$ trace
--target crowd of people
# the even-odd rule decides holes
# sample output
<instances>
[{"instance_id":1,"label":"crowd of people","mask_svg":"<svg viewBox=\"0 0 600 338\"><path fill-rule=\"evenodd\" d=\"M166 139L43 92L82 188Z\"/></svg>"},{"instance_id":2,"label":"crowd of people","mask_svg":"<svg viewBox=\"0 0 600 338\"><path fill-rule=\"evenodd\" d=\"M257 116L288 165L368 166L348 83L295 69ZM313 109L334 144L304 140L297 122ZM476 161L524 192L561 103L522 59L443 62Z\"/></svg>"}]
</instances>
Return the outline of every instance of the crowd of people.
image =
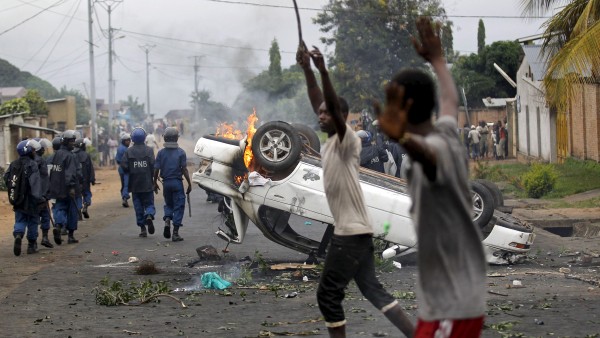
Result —
<instances>
[{"instance_id":1,"label":"crowd of people","mask_svg":"<svg viewBox=\"0 0 600 338\"><path fill-rule=\"evenodd\" d=\"M507 119L503 122L499 120L495 123L490 123L490 125L484 121L480 121L477 126L465 124L462 130L460 131L467 154L470 159L476 160L493 158L497 160L505 159L508 155L508 132Z\"/></svg>"},{"instance_id":2,"label":"crowd of people","mask_svg":"<svg viewBox=\"0 0 600 338\"><path fill-rule=\"evenodd\" d=\"M22 239L26 238L28 242L27 254L34 254L38 252L37 240L39 235L38 226L42 229L41 245L50 248L55 247L49 240L50 223L55 244L61 245L63 241L61 236L67 236L67 244L79 243L74 234L78 227L78 221L90 217L88 208L92 203L91 185L96 184L94 168L90 157L86 150L88 142L73 130L66 130L60 137L56 137L51 141L38 138L22 140L16 147L19 158L11 162L3 178L8 189L10 202L13 206L15 217L13 233L14 241L13 252L16 257L21 254ZM46 150L51 147L55 151L46 157Z\"/></svg>"}]
</instances>

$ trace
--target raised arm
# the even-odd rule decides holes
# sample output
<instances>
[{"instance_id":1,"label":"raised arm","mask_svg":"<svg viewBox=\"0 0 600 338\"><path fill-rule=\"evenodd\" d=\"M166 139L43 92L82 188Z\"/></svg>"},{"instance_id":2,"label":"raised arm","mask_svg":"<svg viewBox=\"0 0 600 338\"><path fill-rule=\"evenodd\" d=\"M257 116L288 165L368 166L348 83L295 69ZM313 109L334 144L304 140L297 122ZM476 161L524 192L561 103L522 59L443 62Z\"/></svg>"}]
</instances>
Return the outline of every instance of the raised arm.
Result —
<instances>
[{"instance_id":1,"label":"raised arm","mask_svg":"<svg viewBox=\"0 0 600 338\"><path fill-rule=\"evenodd\" d=\"M311 67L310 62L310 54L306 47L299 47L296 55L296 59L298 64L303 70L305 77L307 85L307 90L310 102L314 113L318 115L319 106L323 103L323 95L319 87L314 73Z\"/></svg>"},{"instance_id":2,"label":"raised arm","mask_svg":"<svg viewBox=\"0 0 600 338\"><path fill-rule=\"evenodd\" d=\"M456 86L448 69L443 54L440 37L440 23L433 25L430 19L422 17L417 20L416 26L420 37L420 41L413 37L412 41L416 51L420 55L431 64L438 80L440 91L440 115L449 115L457 117L458 113L458 105L459 101Z\"/></svg>"},{"instance_id":3,"label":"raised arm","mask_svg":"<svg viewBox=\"0 0 600 338\"><path fill-rule=\"evenodd\" d=\"M346 124L345 119L342 113L338 97L333 86L322 54L315 46L313 50L310 54L313 61L317 69L319 70L321 77L326 108L333 120L335 129L340 141L342 141L346 131Z\"/></svg>"}]
</instances>

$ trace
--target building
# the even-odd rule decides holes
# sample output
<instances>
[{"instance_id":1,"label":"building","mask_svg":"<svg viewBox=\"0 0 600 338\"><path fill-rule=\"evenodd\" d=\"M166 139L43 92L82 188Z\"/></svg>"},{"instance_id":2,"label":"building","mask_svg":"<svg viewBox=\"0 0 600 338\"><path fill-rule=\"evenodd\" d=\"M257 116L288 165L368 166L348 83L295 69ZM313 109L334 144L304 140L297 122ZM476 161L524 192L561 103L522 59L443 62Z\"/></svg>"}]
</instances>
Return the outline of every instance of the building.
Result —
<instances>
[{"instance_id":1,"label":"building","mask_svg":"<svg viewBox=\"0 0 600 338\"><path fill-rule=\"evenodd\" d=\"M70 129L71 130L76 130L76 112L75 97L71 96L67 96L64 98L45 101L47 103L49 110L47 124L47 128L63 131Z\"/></svg>"},{"instance_id":2,"label":"building","mask_svg":"<svg viewBox=\"0 0 600 338\"><path fill-rule=\"evenodd\" d=\"M26 95L27 91L28 90L23 87L4 87L0 88L0 104L13 99L20 98L24 97Z\"/></svg>"},{"instance_id":3,"label":"building","mask_svg":"<svg viewBox=\"0 0 600 338\"><path fill-rule=\"evenodd\" d=\"M7 167L9 163L16 159L18 155L16 151L16 146L22 139L39 137L52 140L58 131L45 127L46 121L46 117L41 116L29 117L27 112L21 113L0 115L0 166Z\"/></svg>"}]
</instances>

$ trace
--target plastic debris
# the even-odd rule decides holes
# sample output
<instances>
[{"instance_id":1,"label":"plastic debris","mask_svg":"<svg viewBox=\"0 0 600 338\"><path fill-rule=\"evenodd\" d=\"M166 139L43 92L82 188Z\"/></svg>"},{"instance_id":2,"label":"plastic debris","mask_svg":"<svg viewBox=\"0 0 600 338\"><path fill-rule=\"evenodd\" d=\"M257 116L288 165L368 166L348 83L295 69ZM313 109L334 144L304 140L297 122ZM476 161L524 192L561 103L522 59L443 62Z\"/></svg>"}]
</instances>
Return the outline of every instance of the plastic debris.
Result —
<instances>
[{"instance_id":1,"label":"plastic debris","mask_svg":"<svg viewBox=\"0 0 600 338\"><path fill-rule=\"evenodd\" d=\"M384 233L387 234L388 234L390 229L391 225L387 220L383 225Z\"/></svg>"},{"instance_id":2,"label":"plastic debris","mask_svg":"<svg viewBox=\"0 0 600 338\"><path fill-rule=\"evenodd\" d=\"M400 262L395 261L392 263L396 268L401 269L402 267L402 266Z\"/></svg>"},{"instance_id":3,"label":"plastic debris","mask_svg":"<svg viewBox=\"0 0 600 338\"><path fill-rule=\"evenodd\" d=\"M295 298L297 296L297 292L290 292L292 293L285 294L285 296L283 297L288 298Z\"/></svg>"},{"instance_id":4,"label":"plastic debris","mask_svg":"<svg viewBox=\"0 0 600 338\"><path fill-rule=\"evenodd\" d=\"M312 222L310 221L305 221L304 224L307 225L312 225Z\"/></svg>"},{"instance_id":5,"label":"plastic debris","mask_svg":"<svg viewBox=\"0 0 600 338\"><path fill-rule=\"evenodd\" d=\"M115 250L113 250L112 253L112 255L117 256L119 255L119 251Z\"/></svg>"},{"instance_id":6,"label":"plastic debris","mask_svg":"<svg viewBox=\"0 0 600 338\"><path fill-rule=\"evenodd\" d=\"M202 286L207 289L214 289L223 290L231 286L231 283L223 279L215 272L208 272L203 274L202 273L201 280Z\"/></svg>"},{"instance_id":7,"label":"plastic debris","mask_svg":"<svg viewBox=\"0 0 600 338\"><path fill-rule=\"evenodd\" d=\"M307 276L304 276L303 279L304 282L308 282L308 280L309 280Z\"/></svg>"},{"instance_id":8,"label":"plastic debris","mask_svg":"<svg viewBox=\"0 0 600 338\"><path fill-rule=\"evenodd\" d=\"M513 280L513 286L517 286L518 287L522 286L522 282L519 280Z\"/></svg>"},{"instance_id":9,"label":"plastic debris","mask_svg":"<svg viewBox=\"0 0 600 338\"><path fill-rule=\"evenodd\" d=\"M563 267L562 266L559 270L560 273L564 273L567 274L571 273L571 269Z\"/></svg>"},{"instance_id":10,"label":"plastic debris","mask_svg":"<svg viewBox=\"0 0 600 338\"><path fill-rule=\"evenodd\" d=\"M258 172L254 171L248 175L248 181L250 186L262 186L266 184L272 180L261 176Z\"/></svg>"},{"instance_id":11,"label":"plastic debris","mask_svg":"<svg viewBox=\"0 0 600 338\"><path fill-rule=\"evenodd\" d=\"M135 263L139 262L139 258L135 257L131 256L133 257L129 257L128 260L129 263Z\"/></svg>"},{"instance_id":12,"label":"plastic debris","mask_svg":"<svg viewBox=\"0 0 600 338\"><path fill-rule=\"evenodd\" d=\"M537 320L539 319L535 318L534 321L535 324L540 325L544 325L544 322L541 320Z\"/></svg>"}]
</instances>

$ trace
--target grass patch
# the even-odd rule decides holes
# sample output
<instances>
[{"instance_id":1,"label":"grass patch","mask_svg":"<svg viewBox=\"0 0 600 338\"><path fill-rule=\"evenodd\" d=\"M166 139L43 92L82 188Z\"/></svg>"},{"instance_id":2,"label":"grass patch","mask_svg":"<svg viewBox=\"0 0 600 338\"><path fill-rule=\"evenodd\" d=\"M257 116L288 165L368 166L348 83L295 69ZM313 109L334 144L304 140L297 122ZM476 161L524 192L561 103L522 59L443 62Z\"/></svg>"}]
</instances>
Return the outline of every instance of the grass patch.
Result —
<instances>
[{"instance_id":1,"label":"grass patch","mask_svg":"<svg viewBox=\"0 0 600 338\"><path fill-rule=\"evenodd\" d=\"M600 207L600 197L597 197L585 200L576 202L568 202L561 200L556 201L546 206L548 208L577 208L581 209L590 208L595 208Z\"/></svg>"},{"instance_id":2,"label":"grass patch","mask_svg":"<svg viewBox=\"0 0 600 338\"><path fill-rule=\"evenodd\" d=\"M553 190L541 199L552 200L579 193L600 188L600 163L593 161L583 161L569 158L562 164L552 164L558 175L558 179ZM522 163L502 164L492 164L488 163L477 163L471 172L471 178L483 178L499 184L505 195L512 196L519 198L525 198L527 195L522 185L521 179L524 174L531 169L531 165ZM598 206L599 199L593 199L591 200L573 203L559 202L552 206L556 208L581 208Z\"/></svg>"}]
</instances>

